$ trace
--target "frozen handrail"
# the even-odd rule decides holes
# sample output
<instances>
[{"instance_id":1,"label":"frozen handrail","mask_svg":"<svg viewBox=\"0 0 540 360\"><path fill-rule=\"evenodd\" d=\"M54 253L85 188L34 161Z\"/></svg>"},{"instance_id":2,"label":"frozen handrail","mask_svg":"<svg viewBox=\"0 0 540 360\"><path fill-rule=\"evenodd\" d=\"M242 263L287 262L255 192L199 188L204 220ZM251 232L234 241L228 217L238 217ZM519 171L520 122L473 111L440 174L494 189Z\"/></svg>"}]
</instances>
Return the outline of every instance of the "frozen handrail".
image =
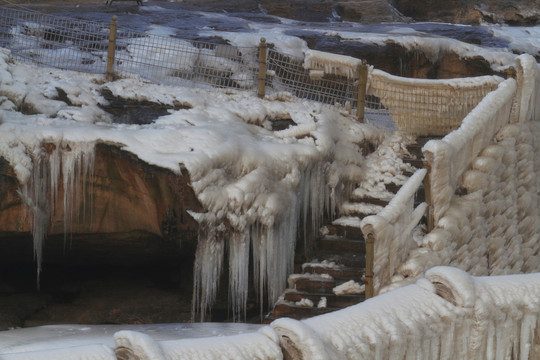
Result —
<instances>
[{"instance_id":1,"label":"frozen handrail","mask_svg":"<svg viewBox=\"0 0 540 360\"><path fill-rule=\"evenodd\" d=\"M506 354L510 357L518 359L536 359L539 355L538 323L540 304L540 274L515 275L492 277L474 277L457 268L445 267L435 267L428 271L425 277L415 283L381 295L376 298L341 310L300 321L289 319L279 319L270 324L282 339L282 346L294 353L297 358L338 359L401 359L405 358L434 359L484 359Z\"/></svg>"},{"instance_id":2,"label":"frozen handrail","mask_svg":"<svg viewBox=\"0 0 540 360\"><path fill-rule=\"evenodd\" d=\"M414 204L415 196L427 172L424 168L416 171L402 187L386 207L377 214L364 218L361 223L362 231L366 239L373 237L374 243L374 266L373 271L374 277L373 281L374 293L378 292L382 287L389 284L393 276L399 267L405 260L409 252L416 245L412 239L412 232L426 212L427 204L422 202L415 209Z\"/></svg>"}]
</instances>

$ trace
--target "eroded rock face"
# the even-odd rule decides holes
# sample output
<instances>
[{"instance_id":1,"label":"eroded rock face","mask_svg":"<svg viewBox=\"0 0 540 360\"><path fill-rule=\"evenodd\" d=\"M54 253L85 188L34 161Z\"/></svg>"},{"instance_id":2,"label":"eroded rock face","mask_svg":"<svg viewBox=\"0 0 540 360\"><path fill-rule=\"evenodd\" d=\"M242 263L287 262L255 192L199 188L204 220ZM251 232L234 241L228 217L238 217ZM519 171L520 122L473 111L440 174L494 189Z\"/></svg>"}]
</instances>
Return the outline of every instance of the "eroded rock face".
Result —
<instances>
[{"instance_id":1,"label":"eroded rock face","mask_svg":"<svg viewBox=\"0 0 540 360\"><path fill-rule=\"evenodd\" d=\"M416 21L436 21L469 24L477 24L482 21L493 23L505 23L511 25L519 25L523 26L540 24L540 2L537 0L520 0L516 1L502 0L485 0L481 1L471 0L450 0L446 1L424 0L393 0L393 3L397 10Z\"/></svg>"},{"instance_id":2,"label":"eroded rock face","mask_svg":"<svg viewBox=\"0 0 540 360\"><path fill-rule=\"evenodd\" d=\"M145 232L163 237L180 237L193 243L196 239L198 226L186 210L200 211L201 207L190 186L189 175L185 169L181 176L164 169L144 163L131 154L121 150L116 146L97 144L94 176L86 185L86 197L74 198L78 221L73 221L72 230L73 234L114 233ZM31 231L29 221L18 193L19 184L7 162L3 159L0 163L0 187L2 195L0 197L0 237L15 233L23 233ZM60 201L55 211L48 231L49 235L65 233L63 207ZM63 198L63 189L60 183L58 198Z\"/></svg>"},{"instance_id":3,"label":"eroded rock face","mask_svg":"<svg viewBox=\"0 0 540 360\"><path fill-rule=\"evenodd\" d=\"M73 223L72 234L64 235L62 200L56 208L43 248L43 266L40 278L40 292L36 286L36 266L29 221L17 192L20 186L11 167L5 159L0 159L0 274L0 331L14 327L43 325L54 323L156 323L189 321L191 314L192 269L197 237L198 225L186 210L201 211L200 206L190 186L190 178L186 169L182 175L144 163L134 156L112 145L98 144L95 150L95 175L86 187L86 201L76 200L74 206L78 213ZM60 184L58 197L62 199L64 190Z\"/></svg>"}]
</instances>

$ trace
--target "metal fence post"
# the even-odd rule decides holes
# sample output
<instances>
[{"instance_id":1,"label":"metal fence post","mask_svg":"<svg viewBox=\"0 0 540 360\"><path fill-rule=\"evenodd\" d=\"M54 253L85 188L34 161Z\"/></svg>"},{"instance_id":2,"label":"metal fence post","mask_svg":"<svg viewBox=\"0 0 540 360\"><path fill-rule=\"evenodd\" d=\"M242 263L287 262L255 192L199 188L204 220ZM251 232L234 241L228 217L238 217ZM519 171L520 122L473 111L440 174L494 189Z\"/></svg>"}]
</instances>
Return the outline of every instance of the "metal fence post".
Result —
<instances>
[{"instance_id":1,"label":"metal fence post","mask_svg":"<svg viewBox=\"0 0 540 360\"><path fill-rule=\"evenodd\" d=\"M114 73L115 51L116 46L117 24L117 17L113 15L110 25L110 29L108 49L107 62L107 71L106 76L108 81L112 81L114 77Z\"/></svg>"},{"instance_id":2,"label":"metal fence post","mask_svg":"<svg viewBox=\"0 0 540 360\"><path fill-rule=\"evenodd\" d=\"M432 194L431 187L431 168L430 164L426 161L423 162L423 167L427 170L426 174L424 178L424 185L425 201L428 206L427 211L427 233L431 232L434 228L433 204Z\"/></svg>"},{"instance_id":3,"label":"metal fence post","mask_svg":"<svg viewBox=\"0 0 540 360\"><path fill-rule=\"evenodd\" d=\"M364 122L364 111L365 103L366 89L367 83L368 69L366 61L362 61L362 62L358 67L358 90L357 113L357 118L359 122Z\"/></svg>"},{"instance_id":4,"label":"metal fence post","mask_svg":"<svg viewBox=\"0 0 540 360\"><path fill-rule=\"evenodd\" d=\"M374 279L373 281L374 273L374 246L375 238L373 233L368 233L366 240L366 258L365 281L365 298L366 300L374 296Z\"/></svg>"},{"instance_id":5,"label":"metal fence post","mask_svg":"<svg viewBox=\"0 0 540 360\"><path fill-rule=\"evenodd\" d=\"M259 98L264 98L265 94L266 78L267 73L266 70L267 50L267 46L265 38L261 38L259 48L259 64L258 87L258 92L257 94Z\"/></svg>"}]
</instances>

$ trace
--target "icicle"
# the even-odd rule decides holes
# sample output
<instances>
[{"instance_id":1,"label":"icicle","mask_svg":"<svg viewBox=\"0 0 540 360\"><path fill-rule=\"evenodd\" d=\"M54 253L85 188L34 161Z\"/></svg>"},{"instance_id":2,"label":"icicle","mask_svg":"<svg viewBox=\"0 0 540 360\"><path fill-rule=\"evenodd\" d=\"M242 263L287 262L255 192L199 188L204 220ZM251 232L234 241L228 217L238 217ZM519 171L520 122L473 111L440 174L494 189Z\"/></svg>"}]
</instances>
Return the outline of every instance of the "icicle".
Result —
<instances>
[{"instance_id":1,"label":"icicle","mask_svg":"<svg viewBox=\"0 0 540 360\"><path fill-rule=\"evenodd\" d=\"M233 233L228 243L229 249L229 278L231 302L233 313L233 320L245 320L246 316L246 307L248 291L249 273L249 261L250 235L249 231L245 231L243 232L233 232Z\"/></svg>"},{"instance_id":2,"label":"icicle","mask_svg":"<svg viewBox=\"0 0 540 360\"><path fill-rule=\"evenodd\" d=\"M200 314L200 321L205 321L207 315L210 311L216 297L219 286L219 281L222 270L222 266L225 252L225 240L223 236L226 230L224 225L214 226L215 217L208 214L192 214L199 223L199 234L194 266L194 283L192 309L192 320L195 321L195 315Z\"/></svg>"},{"instance_id":3,"label":"icicle","mask_svg":"<svg viewBox=\"0 0 540 360\"><path fill-rule=\"evenodd\" d=\"M58 190L60 173L63 177L63 184L64 236L70 231L73 217L73 195L77 193L77 200L85 199L86 193L81 191L81 181L85 182L89 174L93 176L94 158L94 143L83 143L85 144L70 145L49 144L36 150L33 156L33 167L29 181L24 185L21 191L21 197L28 210L32 230L34 253L37 265L37 288L40 288L40 277L42 266L42 248L53 216L58 207Z\"/></svg>"}]
</instances>

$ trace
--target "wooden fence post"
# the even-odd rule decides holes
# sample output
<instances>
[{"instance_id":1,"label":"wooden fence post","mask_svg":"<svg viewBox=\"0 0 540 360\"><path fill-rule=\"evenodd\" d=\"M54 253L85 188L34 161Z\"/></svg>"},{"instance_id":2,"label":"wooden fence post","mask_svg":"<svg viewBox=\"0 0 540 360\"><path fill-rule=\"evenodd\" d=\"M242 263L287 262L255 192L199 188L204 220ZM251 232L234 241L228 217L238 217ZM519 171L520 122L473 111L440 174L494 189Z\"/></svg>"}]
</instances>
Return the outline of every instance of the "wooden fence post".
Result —
<instances>
[{"instance_id":1,"label":"wooden fence post","mask_svg":"<svg viewBox=\"0 0 540 360\"><path fill-rule=\"evenodd\" d=\"M358 67L358 87L357 110L357 118L359 122L364 123L364 111L366 91L368 71L368 69L366 61L362 61L362 62Z\"/></svg>"},{"instance_id":2,"label":"wooden fence post","mask_svg":"<svg viewBox=\"0 0 540 360\"><path fill-rule=\"evenodd\" d=\"M431 232L434 228L433 204L432 194L431 187L431 169L430 164L426 161L423 162L423 167L427 170L426 174L424 178L424 185L425 201L428 206L427 211L427 233Z\"/></svg>"},{"instance_id":3,"label":"wooden fence post","mask_svg":"<svg viewBox=\"0 0 540 360\"><path fill-rule=\"evenodd\" d=\"M259 98L264 98L265 94L266 80L267 73L266 69L267 51L267 46L265 38L260 38L259 55L259 63L258 86L258 92L257 94Z\"/></svg>"},{"instance_id":4,"label":"wooden fence post","mask_svg":"<svg viewBox=\"0 0 540 360\"><path fill-rule=\"evenodd\" d=\"M366 240L366 261L365 284L365 298L366 300L374 296L374 279L373 281L374 273L374 244L375 238L373 233L368 233Z\"/></svg>"},{"instance_id":5,"label":"wooden fence post","mask_svg":"<svg viewBox=\"0 0 540 360\"><path fill-rule=\"evenodd\" d=\"M117 17L113 15L110 25L110 29L108 49L107 62L107 70L106 77L108 81L112 81L114 77L114 73L115 51L116 46L117 24Z\"/></svg>"}]
</instances>

